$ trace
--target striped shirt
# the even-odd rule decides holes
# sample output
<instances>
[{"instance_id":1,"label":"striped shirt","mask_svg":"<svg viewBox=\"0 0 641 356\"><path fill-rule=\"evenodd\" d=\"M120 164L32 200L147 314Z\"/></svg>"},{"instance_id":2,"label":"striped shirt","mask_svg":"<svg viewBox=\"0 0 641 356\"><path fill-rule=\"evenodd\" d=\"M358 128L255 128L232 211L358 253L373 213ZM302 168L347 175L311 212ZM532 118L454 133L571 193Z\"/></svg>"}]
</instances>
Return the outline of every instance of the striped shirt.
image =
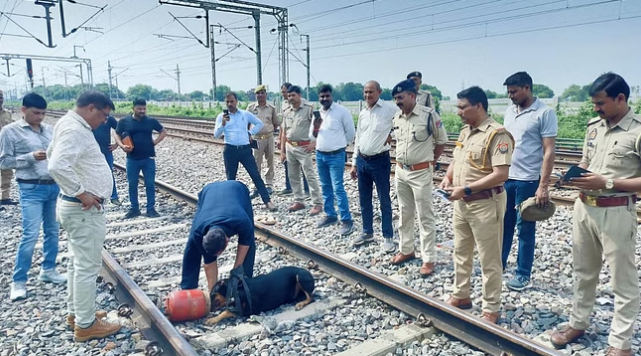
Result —
<instances>
[{"instance_id":1,"label":"striped shirt","mask_svg":"<svg viewBox=\"0 0 641 356\"><path fill-rule=\"evenodd\" d=\"M0 133L0 168L5 169L15 169L17 179L31 180L36 179L46 180L51 179L47 168L48 160L36 160L32 152L40 150L46 150L52 140L53 130L51 126L45 123L40 123L40 130L35 131L23 118L4 127Z\"/></svg>"},{"instance_id":2,"label":"striped shirt","mask_svg":"<svg viewBox=\"0 0 641 356\"><path fill-rule=\"evenodd\" d=\"M52 141L47 152L49 159L49 172L65 195L74 197L86 191L100 198L107 199L111 196L113 185L111 171L104 157L88 123L75 111L70 110L67 114L60 119L54 128Z\"/></svg>"}]
</instances>

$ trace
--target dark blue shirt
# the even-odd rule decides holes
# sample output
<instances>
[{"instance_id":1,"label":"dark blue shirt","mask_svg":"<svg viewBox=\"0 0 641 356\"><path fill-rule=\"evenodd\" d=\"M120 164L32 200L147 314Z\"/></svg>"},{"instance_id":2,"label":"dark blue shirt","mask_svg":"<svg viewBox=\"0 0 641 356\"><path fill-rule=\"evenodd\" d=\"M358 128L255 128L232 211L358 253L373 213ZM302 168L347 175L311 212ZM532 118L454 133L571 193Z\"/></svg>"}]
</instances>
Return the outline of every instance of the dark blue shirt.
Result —
<instances>
[{"instance_id":1,"label":"dark blue shirt","mask_svg":"<svg viewBox=\"0 0 641 356\"><path fill-rule=\"evenodd\" d=\"M128 136L130 136L133 142L134 148L131 152L127 154L127 157L133 159L146 159L151 157L155 157L155 152L152 135L153 131L160 132L164 130L163 126L159 122L158 120L146 116L141 119L134 119L131 115L124 118L119 121L115 132L123 139Z\"/></svg>"},{"instance_id":2,"label":"dark blue shirt","mask_svg":"<svg viewBox=\"0 0 641 356\"><path fill-rule=\"evenodd\" d=\"M234 180L211 183L205 186L199 194L197 209L192 225L190 238L194 239L195 244L201 253L206 264L216 261L216 256L207 254L202 244L204 235L213 227L221 228L228 238L238 234L238 245L249 246L255 241L254 231L253 212L248 189L243 183Z\"/></svg>"},{"instance_id":3,"label":"dark blue shirt","mask_svg":"<svg viewBox=\"0 0 641 356\"><path fill-rule=\"evenodd\" d=\"M109 116L106 122L102 123L99 127L93 130L93 134L99 146L102 153L106 156L113 153L109 150L109 146L111 143L111 129L116 129L118 122L113 116Z\"/></svg>"}]
</instances>

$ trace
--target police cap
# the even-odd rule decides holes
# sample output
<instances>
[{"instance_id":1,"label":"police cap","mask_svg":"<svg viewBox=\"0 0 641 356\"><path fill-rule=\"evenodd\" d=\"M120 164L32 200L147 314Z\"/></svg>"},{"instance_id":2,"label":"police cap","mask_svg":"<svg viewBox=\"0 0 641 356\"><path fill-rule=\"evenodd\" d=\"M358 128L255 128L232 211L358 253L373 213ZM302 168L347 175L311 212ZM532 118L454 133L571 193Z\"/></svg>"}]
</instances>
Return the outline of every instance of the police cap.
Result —
<instances>
[{"instance_id":1,"label":"police cap","mask_svg":"<svg viewBox=\"0 0 641 356\"><path fill-rule=\"evenodd\" d=\"M257 86L254 91L255 93L259 93L261 91L266 91L266 86L261 84L262 85Z\"/></svg>"},{"instance_id":2,"label":"police cap","mask_svg":"<svg viewBox=\"0 0 641 356\"><path fill-rule=\"evenodd\" d=\"M407 79L409 79L413 77L417 77L422 79L422 73L418 71L414 71L412 72L407 75Z\"/></svg>"},{"instance_id":3,"label":"police cap","mask_svg":"<svg viewBox=\"0 0 641 356\"><path fill-rule=\"evenodd\" d=\"M392 96L393 96L402 92L408 91L411 92L416 93L416 86L413 80L407 79L395 85L393 89L392 90Z\"/></svg>"},{"instance_id":4,"label":"police cap","mask_svg":"<svg viewBox=\"0 0 641 356\"><path fill-rule=\"evenodd\" d=\"M541 221L546 220L553 216L556 210L555 204L551 201L549 201L547 206L542 208L536 203L536 197L531 197L520 204L516 207L519 211L522 219L526 221Z\"/></svg>"}]
</instances>

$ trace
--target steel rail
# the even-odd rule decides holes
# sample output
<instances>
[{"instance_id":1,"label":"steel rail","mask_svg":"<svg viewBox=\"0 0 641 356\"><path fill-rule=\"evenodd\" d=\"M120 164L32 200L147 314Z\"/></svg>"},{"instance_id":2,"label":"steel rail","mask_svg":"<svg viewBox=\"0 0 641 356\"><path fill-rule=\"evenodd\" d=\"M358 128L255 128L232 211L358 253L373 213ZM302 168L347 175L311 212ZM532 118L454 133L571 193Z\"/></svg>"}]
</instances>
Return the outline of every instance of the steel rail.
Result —
<instances>
[{"instance_id":1,"label":"steel rail","mask_svg":"<svg viewBox=\"0 0 641 356\"><path fill-rule=\"evenodd\" d=\"M484 352L494 355L543 356L558 356L562 354L496 325L485 322L479 318L389 279L381 274L371 271L292 237L285 235L262 224L255 222L255 229L260 237L270 244L284 248L287 252L302 260L309 260L327 273L348 283L359 284L361 291L423 321L423 326L431 326ZM198 197L158 180L155 184L163 191L191 205L197 205ZM119 169L124 170L123 165L113 164Z\"/></svg>"}]
</instances>

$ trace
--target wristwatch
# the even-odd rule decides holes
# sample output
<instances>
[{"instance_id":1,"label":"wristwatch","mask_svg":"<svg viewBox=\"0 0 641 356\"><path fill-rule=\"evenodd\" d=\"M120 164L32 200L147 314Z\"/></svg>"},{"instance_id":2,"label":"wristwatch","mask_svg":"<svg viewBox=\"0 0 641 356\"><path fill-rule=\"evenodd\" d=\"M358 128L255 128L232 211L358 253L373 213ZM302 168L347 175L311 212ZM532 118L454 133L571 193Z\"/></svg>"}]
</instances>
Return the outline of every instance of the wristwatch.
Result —
<instances>
[{"instance_id":1,"label":"wristwatch","mask_svg":"<svg viewBox=\"0 0 641 356\"><path fill-rule=\"evenodd\" d=\"M606 189L613 189L614 187L614 183L613 179L607 179L605 185Z\"/></svg>"},{"instance_id":2,"label":"wristwatch","mask_svg":"<svg viewBox=\"0 0 641 356\"><path fill-rule=\"evenodd\" d=\"M467 186L465 186L464 189L465 196L468 196L472 194L472 190Z\"/></svg>"}]
</instances>

